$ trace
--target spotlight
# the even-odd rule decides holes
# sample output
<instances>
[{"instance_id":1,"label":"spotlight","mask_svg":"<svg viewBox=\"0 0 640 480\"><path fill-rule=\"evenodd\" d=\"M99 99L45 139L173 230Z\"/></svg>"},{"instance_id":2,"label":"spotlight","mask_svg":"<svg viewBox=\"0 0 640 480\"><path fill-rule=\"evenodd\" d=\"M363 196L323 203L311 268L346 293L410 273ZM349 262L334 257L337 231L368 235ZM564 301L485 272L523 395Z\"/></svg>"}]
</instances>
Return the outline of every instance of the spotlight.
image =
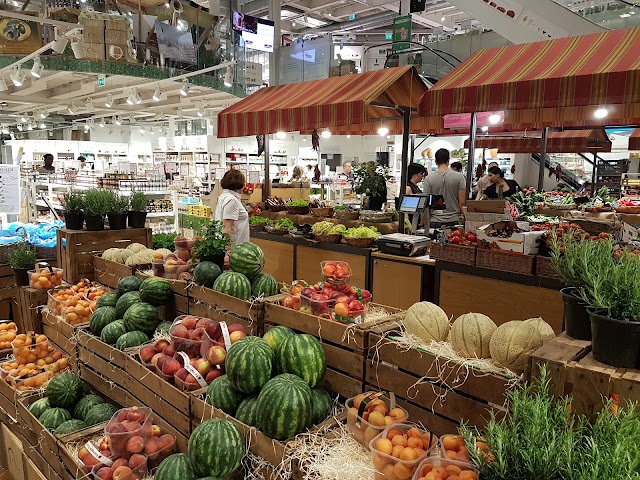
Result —
<instances>
[{"instance_id":1,"label":"spotlight","mask_svg":"<svg viewBox=\"0 0 640 480\"><path fill-rule=\"evenodd\" d=\"M19 131L23 131L23 125L21 124L17 124L17 128Z\"/></svg>"},{"instance_id":2,"label":"spotlight","mask_svg":"<svg viewBox=\"0 0 640 480\"><path fill-rule=\"evenodd\" d=\"M140 126L139 129L140 134L143 135L145 133L145 129L144 126Z\"/></svg>"},{"instance_id":3,"label":"spotlight","mask_svg":"<svg viewBox=\"0 0 640 480\"><path fill-rule=\"evenodd\" d=\"M18 67L16 67L10 77L13 83L16 87L18 87L22 86L26 78L26 74Z\"/></svg>"},{"instance_id":4,"label":"spotlight","mask_svg":"<svg viewBox=\"0 0 640 480\"><path fill-rule=\"evenodd\" d=\"M84 128L85 132L88 132L90 130L90 126L89 123L85 123Z\"/></svg>"},{"instance_id":5,"label":"spotlight","mask_svg":"<svg viewBox=\"0 0 640 480\"><path fill-rule=\"evenodd\" d=\"M77 105L76 107L75 102L72 102L72 105L68 107L68 110L69 114L74 115L75 115L77 110Z\"/></svg>"},{"instance_id":6,"label":"spotlight","mask_svg":"<svg viewBox=\"0 0 640 480\"><path fill-rule=\"evenodd\" d=\"M27 130L31 131L31 129L32 131L34 127L32 123L30 122L29 121L27 128Z\"/></svg>"},{"instance_id":7,"label":"spotlight","mask_svg":"<svg viewBox=\"0 0 640 480\"><path fill-rule=\"evenodd\" d=\"M281 131L280 131L276 133L276 137L279 139L285 139L286 137L286 133Z\"/></svg>"},{"instance_id":8,"label":"spotlight","mask_svg":"<svg viewBox=\"0 0 640 480\"><path fill-rule=\"evenodd\" d=\"M381 136L387 136L389 132L389 129L385 126L380 126L378 130L378 134Z\"/></svg>"},{"instance_id":9,"label":"spotlight","mask_svg":"<svg viewBox=\"0 0 640 480\"><path fill-rule=\"evenodd\" d=\"M326 129L322 131L321 136L324 138L329 138L331 136L331 132L327 129Z\"/></svg>"},{"instance_id":10,"label":"spotlight","mask_svg":"<svg viewBox=\"0 0 640 480\"><path fill-rule=\"evenodd\" d=\"M59 36L57 28L56 27L55 34L55 39L51 48L54 52L55 53L60 55L63 54L69 40L65 37L63 36Z\"/></svg>"},{"instance_id":11,"label":"spotlight","mask_svg":"<svg viewBox=\"0 0 640 480\"><path fill-rule=\"evenodd\" d=\"M150 128L149 132L151 136L152 134L152 137L155 133L153 128Z\"/></svg>"},{"instance_id":12,"label":"spotlight","mask_svg":"<svg viewBox=\"0 0 640 480\"><path fill-rule=\"evenodd\" d=\"M602 119L606 117L608 115L608 111L606 108L602 107L600 108L598 108L594 113L594 117L598 119Z\"/></svg>"},{"instance_id":13,"label":"spotlight","mask_svg":"<svg viewBox=\"0 0 640 480\"><path fill-rule=\"evenodd\" d=\"M233 85L233 73L231 65L230 65L226 67L226 70L224 78L224 86L228 87L232 87Z\"/></svg>"},{"instance_id":14,"label":"spotlight","mask_svg":"<svg viewBox=\"0 0 640 480\"><path fill-rule=\"evenodd\" d=\"M5 134L9 134L10 132L9 128L6 126L2 126L2 133Z\"/></svg>"},{"instance_id":15,"label":"spotlight","mask_svg":"<svg viewBox=\"0 0 640 480\"><path fill-rule=\"evenodd\" d=\"M113 97L110 93L107 97L107 100L105 101L105 105L107 108L111 108L113 104Z\"/></svg>"},{"instance_id":16,"label":"spotlight","mask_svg":"<svg viewBox=\"0 0 640 480\"><path fill-rule=\"evenodd\" d=\"M152 97L154 101L158 102L161 98L161 94L160 85L156 85L156 86Z\"/></svg>"},{"instance_id":17,"label":"spotlight","mask_svg":"<svg viewBox=\"0 0 640 480\"><path fill-rule=\"evenodd\" d=\"M306 142L308 140L305 138L303 138L303 142Z\"/></svg>"},{"instance_id":18,"label":"spotlight","mask_svg":"<svg viewBox=\"0 0 640 480\"><path fill-rule=\"evenodd\" d=\"M44 129L46 128L46 124L43 122L41 122L39 126L40 129Z\"/></svg>"},{"instance_id":19,"label":"spotlight","mask_svg":"<svg viewBox=\"0 0 640 480\"><path fill-rule=\"evenodd\" d=\"M205 113L204 107L202 106L200 106L197 110L197 116L199 117L203 117Z\"/></svg>"},{"instance_id":20,"label":"spotlight","mask_svg":"<svg viewBox=\"0 0 640 480\"><path fill-rule=\"evenodd\" d=\"M106 124L104 118L101 118L100 123L99 121L99 126L102 128L104 128Z\"/></svg>"},{"instance_id":21,"label":"spotlight","mask_svg":"<svg viewBox=\"0 0 640 480\"><path fill-rule=\"evenodd\" d=\"M137 102L137 96L138 96L135 88L131 88L128 96L126 101L128 105L133 105L140 102Z\"/></svg>"},{"instance_id":22,"label":"spotlight","mask_svg":"<svg viewBox=\"0 0 640 480\"><path fill-rule=\"evenodd\" d=\"M347 135L347 139L350 139L351 137L351 135Z\"/></svg>"},{"instance_id":23,"label":"spotlight","mask_svg":"<svg viewBox=\"0 0 640 480\"><path fill-rule=\"evenodd\" d=\"M185 96L185 97L189 94L190 86L187 79L185 79L181 88L180 89L180 95Z\"/></svg>"},{"instance_id":24,"label":"spotlight","mask_svg":"<svg viewBox=\"0 0 640 480\"><path fill-rule=\"evenodd\" d=\"M49 116L49 112L46 110L42 110L39 115L41 119L44 119L48 117Z\"/></svg>"},{"instance_id":25,"label":"spotlight","mask_svg":"<svg viewBox=\"0 0 640 480\"><path fill-rule=\"evenodd\" d=\"M115 124L119 126L122 124L122 120L120 116L116 116L118 117L115 117Z\"/></svg>"},{"instance_id":26,"label":"spotlight","mask_svg":"<svg viewBox=\"0 0 640 480\"><path fill-rule=\"evenodd\" d=\"M445 15L442 15L441 20L440 18L441 22L444 22L446 19Z\"/></svg>"},{"instance_id":27,"label":"spotlight","mask_svg":"<svg viewBox=\"0 0 640 480\"><path fill-rule=\"evenodd\" d=\"M44 70L44 66L42 64L39 56L36 56L31 70L31 75L36 78L41 78L42 74Z\"/></svg>"},{"instance_id":28,"label":"spotlight","mask_svg":"<svg viewBox=\"0 0 640 480\"><path fill-rule=\"evenodd\" d=\"M8 90L8 86L5 80L4 79L0 79L0 92L2 91L6 91Z\"/></svg>"},{"instance_id":29,"label":"spotlight","mask_svg":"<svg viewBox=\"0 0 640 480\"><path fill-rule=\"evenodd\" d=\"M94 108L93 103L91 98L87 98L85 101L85 107L89 113L94 112Z\"/></svg>"},{"instance_id":30,"label":"spotlight","mask_svg":"<svg viewBox=\"0 0 640 480\"><path fill-rule=\"evenodd\" d=\"M20 117L20 121L23 122L23 123L28 121L28 116L26 114L22 114Z\"/></svg>"},{"instance_id":31,"label":"spotlight","mask_svg":"<svg viewBox=\"0 0 640 480\"><path fill-rule=\"evenodd\" d=\"M488 130L488 126L482 126L481 128L482 132L487 132Z\"/></svg>"}]
</instances>

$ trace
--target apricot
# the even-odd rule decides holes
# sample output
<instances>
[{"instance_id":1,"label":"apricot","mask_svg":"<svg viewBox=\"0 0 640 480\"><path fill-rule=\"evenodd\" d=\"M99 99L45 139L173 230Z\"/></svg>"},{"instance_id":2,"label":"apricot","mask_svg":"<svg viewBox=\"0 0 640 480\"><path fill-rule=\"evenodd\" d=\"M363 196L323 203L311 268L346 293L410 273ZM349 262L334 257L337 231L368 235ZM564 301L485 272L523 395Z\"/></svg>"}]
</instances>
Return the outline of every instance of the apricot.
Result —
<instances>
[{"instance_id":1,"label":"apricot","mask_svg":"<svg viewBox=\"0 0 640 480\"><path fill-rule=\"evenodd\" d=\"M430 471L430 472L426 474L425 479L426 480L439 480L439 478L432 472L434 471Z\"/></svg>"},{"instance_id":2,"label":"apricot","mask_svg":"<svg viewBox=\"0 0 640 480\"><path fill-rule=\"evenodd\" d=\"M386 425L385 420L383 413L374 410L369 414L368 421L371 425L380 427L384 427Z\"/></svg>"},{"instance_id":3,"label":"apricot","mask_svg":"<svg viewBox=\"0 0 640 480\"><path fill-rule=\"evenodd\" d=\"M403 435L395 435L392 439L392 443L394 446L399 445L403 447L407 447L407 438Z\"/></svg>"},{"instance_id":4,"label":"apricot","mask_svg":"<svg viewBox=\"0 0 640 480\"><path fill-rule=\"evenodd\" d=\"M409 461L414 461L418 459L418 455L414 449L410 447L406 447L401 451L400 456L401 461L402 460Z\"/></svg>"},{"instance_id":5,"label":"apricot","mask_svg":"<svg viewBox=\"0 0 640 480\"><path fill-rule=\"evenodd\" d=\"M392 417L397 421L401 420L405 418L405 412L400 408L397 407L392 409L387 413Z\"/></svg>"},{"instance_id":6,"label":"apricot","mask_svg":"<svg viewBox=\"0 0 640 480\"><path fill-rule=\"evenodd\" d=\"M355 396L353 400L353 406L356 410L356 413L360 406L360 405L365 398L366 398L368 394L359 394Z\"/></svg>"},{"instance_id":7,"label":"apricot","mask_svg":"<svg viewBox=\"0 0 640 480\"><path fill-rule=\"evenodd\" d=\"M393 448L393 444L392 443L389 439L385 438L379 438L374 444L374 448L378 451L387 455L392 455Z\"/></svg>"},{"instance_id":8,"label":"apricot","mask_svg":"<svg viewBox=\"0 0 640 480\"><path fill-rule=\"evenodd\" d=\"M432 471L434 467L433 464L424 464L421 470L421 474L423 477L427 475L428 473Z\"/></svg>"},{"instance_id":9,"label":"apricot","mask_svg":"<svg viewBox=\"0 0 640 480\"><path fill-rule=\"evenodd\" d=\"M396 458L400 458L399 457L401 453L404 448L402 445L397 445L393 446L392 454L391 455Z\"/></svg>"},{"instance_id":10,"label":"apricot","mask_svg":"<svg viewBox=\"0 0 640 480\"><path fill-rule=\"evenodd\" d=\"M390 429L389 429L387 433L387 438L392 439L393 439L394 436L399 435L403 435L403 433L401 429L395 427Z\"/></svg>"},{"instance_id":11,"label":"apricot","mask_svg":"<svg viewBox=\"0 0 640 480\"><path fill-rule=\"evenodd\" d=\"M442 445L445 450L451 450L458 451L459 445L459 441L458 441L460 437L458 437L451 435L447 435L442 438Z\"/></svg>"},{"instance_id":12,"label":"apricot","mask_svg":"<svg viewBox=\"0 0 640 480\"><path fill-rule=\"evenodd\" d=\"M407 446L411 448L417 448L421 449L423 448L423 444L422 440L418 437L414 437L410 436L409 437L407 441Z\"/></svg>"},{"instance_id":13,"label":"apricot","mask_svg":"<svg viewBox=\"0 0 640 480\"><path fill-rule=\"evenodd\" d=\"M413 468L403 463L399 462L394 465L394 473L396 477L400 480L405 480L411 478L413 474Z\"/></svg>"},{"instance_id":14,"label":"apricot","mask_svg":"<svg viewBox=\"0 0 640 480\"><path fill-rule=\"evenodd\" d=\"M446 480L449 476L449 474L444 467L435 467L432 471L432 473L440 478L442 479L440 480Z\"/></svg>"},{"instance_id":15,"label":"apricot","mask_svg":"<svg viewBox=\"0 0 640 480\"><path fill-rule=\"evenodd\" d=\"M407 437L420 437L421 435L421 433L417 428L413 427L406 432Z\"/></svg>"},{"instance_id":16,"label":"apricot","mask_svg":"<svg viewBox=\"0 0 640 480\"><path fill-rule=\"evenodd\" d=\"M458 455L456 451L452 450L446 450L445 453L445 457L451 460L455 460L456 459Z\"/></svg>"},{"instance_id":17,"label":"apricot","mask_svg":"<svg viewBox=\"0 0 640 480\"><path fill-rule=\"evenodd\" d=\"M445 467L445 469L449 474L450 475L459 475L462 470L461 469L461 468L456 465L451 464Z\"/></svg>"},{"instance_id":18,"label":"apricot","mask_svg":"<svg viewBox=\"0 0 640 480\"><path fill-rule=\"evenodd\" d=\"M376 469L380 471L382 471L385 466L389 463L389 459L381 455L378 455L374 453L373 456L373 464Z\"/></svg>"},{"instance_id":19,"label":"apricot","mask_svg":"<svg viewBox=\"0 0 640 480\"><path fill-rule=\"evenodd\" d=\"M385 466L382 470L382 472L386 480L397 480L394 469L394 465L395 464L391 463Z\"/></svg>"},{"instance_id":20,"label":"apricot","mask_svg":"<svg viewBox=\"0 0 640 480\"><path fill-rule=\"evenodd\" d=\"M465 470L461 472L459 476L459 480L477 480L477 476L475 472L471 470Z\"/></svg>"}]
</instances>

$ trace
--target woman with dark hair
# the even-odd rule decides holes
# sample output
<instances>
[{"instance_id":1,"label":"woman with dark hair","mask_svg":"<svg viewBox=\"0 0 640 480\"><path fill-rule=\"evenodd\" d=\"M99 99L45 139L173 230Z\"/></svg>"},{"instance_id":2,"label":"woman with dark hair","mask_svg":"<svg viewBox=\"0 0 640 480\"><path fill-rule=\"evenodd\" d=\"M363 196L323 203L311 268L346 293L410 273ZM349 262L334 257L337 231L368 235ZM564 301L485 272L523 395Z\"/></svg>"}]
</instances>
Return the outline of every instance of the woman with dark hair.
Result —
<instances>
[{"instance_id":1,"label":"woman with dark hair","mask_svg":"<svg viewBox=\"0 0 640 480\"><path fill-rule=\"evenodd\" d=\"M406 189L405 194L421 194L422 190L418 187L418 183L422 182L427 173L426 169L423 165L415 163L411 163L408 167L407 174L407 185Z\"/></svg>"},{"instance_id":2,"label":"woman with dark hair","mask_svg":"<svg viewBox=\"0 0 640 480\"><path fill-rule=\"evenodd\" d=\"M504 172L497 166L491 166L488 170L488 175L490 183L492 184L483 191L487 198L492 199L499 199L508 197L522 190L518 183L514 180L504 178Z\"/></svg>"},{"instance_id":3,"label":"woman with dark hair","mask_svg":"<svg viewBox=\"0 0 640 480\"><path fill-rule=\"evenodd\" d=\"M223 231L230 236L231 243L230 248L234 247L238 244L249 241L249 232L248 213L242 204L241 199L241 194L245 184L245 178L242 172L232 168L226 172L222 179L220 184L223 189L223 193L219 197L216 207L214 219L223 222Z\"/></svg>"}]
</instances>

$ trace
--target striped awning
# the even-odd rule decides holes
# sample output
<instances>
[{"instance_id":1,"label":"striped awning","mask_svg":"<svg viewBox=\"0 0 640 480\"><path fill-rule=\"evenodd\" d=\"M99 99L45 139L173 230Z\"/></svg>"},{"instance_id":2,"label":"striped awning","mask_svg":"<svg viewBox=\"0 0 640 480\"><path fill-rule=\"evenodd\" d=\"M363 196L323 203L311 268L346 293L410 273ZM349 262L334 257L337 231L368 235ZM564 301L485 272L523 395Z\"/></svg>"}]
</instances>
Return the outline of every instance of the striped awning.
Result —
<instances>
[{"instance_id":1,"label":"striped awning","mask_svg":"<svg viewBox=\"0 0 640 480\"><path fill-rule=\"evenodd\" d=\"M538 128L546 120L553 118L554 126L560 127L592 119L594 110L602 106L614 106L607 118L594 124L620 124L618 118L632 119L639 118L637 108L640 104L640 28L613 30L602 33L482 50L474 53L435 85L420 100L419 114L436 120L427 122L431 127L441 125L443 115L453 113L466 113L505 110L505 125L527 124ZM516 122L509 114L521 110L529 111Z\"/></svg>"},{"instance_id":2,"label":"striped awning","mask_svg":"<svg viewBox=\"0 0 640 480\"><path fill-rule=\"evenodd\" d=\"M633 130L632 134L630 136L628 149L636 151L636 150L640 150L640 128L638 128Z\"/></svg>"},{"instance_id":3,"label":"striped awning","mask_svg":"<svg viewBox=\"0 0 640 480\"><path fill-rule=\"evenodd\" d=\"M399 119L403 114L396 108L386 108L386 106L397 106L417 108L420 98L428 89L413 67L407 66L349 75L320 80L263 88L221 112L218 116L218 138L236 137L279 132L302 131L351 125L356 125L388 119Z\"/></svg>"},{"instance_id":4,"label":"striped awning","mask_svg":"<svg viewBox=\"0 0 640 480\"><path fill-rule=\"evenodd\" d=\"M547 153L569 153L610 152L612 145L603 129L593 130L568 130L560 132L549 132L547 140ZM535 153L541 151L541 132L533 132L526 135L500 136L480 136L476 138L476 148L496 149L504 153ZM469 148L469 140L467 139L464 144L465 148Z\"/></svg>"}]
</instances>

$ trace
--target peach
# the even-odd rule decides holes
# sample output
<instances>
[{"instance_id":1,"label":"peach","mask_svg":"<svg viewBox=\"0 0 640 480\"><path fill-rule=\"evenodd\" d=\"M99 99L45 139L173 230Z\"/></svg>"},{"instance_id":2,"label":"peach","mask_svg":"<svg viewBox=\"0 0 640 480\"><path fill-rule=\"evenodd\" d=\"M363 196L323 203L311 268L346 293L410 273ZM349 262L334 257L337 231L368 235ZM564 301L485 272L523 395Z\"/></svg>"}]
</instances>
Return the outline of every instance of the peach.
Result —
<instances>
[{"instance_id":1,"label":"peach","mask_svg":"<svg viewBox=\"0 0 640 480\"><path fill-rule=\"evenodd\" d=\"M96 477L101 480L112 480L114 471L112 468L108 467L101 467L96 473Z\"/></svg>"},{"instance_id":2,"label":"peach","mask_svg":"<svg viewBox=\"0 0 640 480\"><path fill-rule=\"evenodd\" d=\"M395 476L394 469L394 465L395 464L391 463L387 465L382 469L382 470L385 480L397 480L397 477Z\"/></svg>"},{"instance_id":3,"label":"peach","mask_svg":"<svg viewBox=\"0 0 640 480\"><path fill-rule=\"evenodd\" d=\"M459 480L459 476L455 475L451 475L446 479L449 480Z\"/></svg>"},{"instance_id":4,"label":"peach","mask_svg":"<svg viewBox=\"0 0 640 480\"><path fill-rule=\"evenodd\" d=\"M118 459L114 461L113 465L110 467L114 470L121 466L127 466L128 468L128 462L126 459L122 458L118 458Z\"/></svg>"},{"instance_id":5,"label":"peach","mask_svg":"<svg viewBox=\"0 0 640 480\"><path fill-rule=\"evenodd\" d=\"M477 476L475 472L471 470L463 470L459 475L459 479L462 480L477 480Z\"/></svg>"},{"instance_id":6,"label":"peach","mask_svg":"<svg viewBox=\"0 0 640 480\"><path fill-rule=\"evenodd\" d=\"M242 331L235 331L230 333L229 337L231 342L231 344L233 344L242 339L246 337L246 333Z\"/></svg>"},{"instance_id":7,"label":"peach","mask_svg":"<svg viewBox=\"0 0 640 480\"><path fill-rule=\"evenodd\" d=\"M422 440L418 437L409 437L407 442L407 446L411 448L418 448L422 449L424 446Z\"/></svg>"},{"instance_id":8,"label":"peach","mask_svg":"<svg viewBox=\"0 0 640 480\"><path fill-rule=\"evenodd\" d=\"M392 439L397 435L403 435L402 429L401 431L399 428L393 428L389 429L389 430L387 433L387 438Z\"/></svg>"},{"instance_id":9,"label":"peach","mask_svg":"<svg viewBox=\"0 0 640 480\"><path fill-rule=\"evenodd\" d=\"M392 456L398 459L401 453L404 448L402 445L394 445L392 451Z\"/></svg>"},{"instance_id":10,"label":"peach","mask_svg":"<svg viewBox=\"0 0 640 480\"><path fill-rule=\"evenodd\" d=\"M174 444L175 442L175 438L173 435L169 434L164 434L159 438L161 447L163 449L168 447Z\"/></svg>"},{"instance_id":11,"label":"peach","mask_svg":"<svg viewBox=\"0 0 640 480\"><path fill-rule=\"evenodd\" d=\"M240 324L230 324L232 325L228 325L228 330L230 334L234 332L239 331L245 333L246 336L247 332L244 326Z\"/></svg>"},{"instance_id":12,"label":"peach","mask_svg":"<svg viewBox=\"0 0 640 480\"><path fill-rule=\"evenodd\" d=\"M131 469L127 466L121 466L114 470L113 475L113 480L133 480L133 473Z\"/></svg>"},{"instance_id":13,"label":"peach","mask_svg":"<svg viewBox=\"0 0 640 480\"><path fill-rule=\"evenodd\" d=\"M151 437L153 438L149 439L145 445L145 451L144 449L145 454L149 455L150 456L155 454L162 449L159 438L157 437Z\"/></svg>"},{"instance_id":14,"label":"peach","mask_svg":"<svg viewBox=\"0 0 640 480\"><path fill-rule=\"evenodd\" d=\"M206 329L206 328L211 322L212 321L206 318L202 317L197 320L195 328L197 329L198 328Z\"/></svg>"},{"instance_id":15,"label":"peach","mask_svg":"<svg viewBox=\"0 0 640 480\"><path fill-rule=\"evenodd\" d=\"M134 421L139 423L143 423L145 421L146 417L146 413L143 409L132 408L127 411L127 419L130 421Z\"/></svg>"},{"instance_id":16,"label":"peach","mask_svg":"<svg viewBox=\"0 0 640 480\"><path fill-rule=\"evenodd\" d=\"M156 353L151 359L150 363L155 366L156 364L157 366L158 362L162 357L166 357L167 356L163 353Z\"/></svg>"},{"instance_id":17,"label":"peach","mask_svg":"<svg viewBox=\"0 0 640 480\"><path fill-rule=\"evenodd\" d=\"M190 338L190 334L189 330L184 324L180 324L173 327L170 332L171 336L175 337L188 339Z\"/></svg>"},{"instance_id":18,"label":"peach","mask_svg":"<svg viewBox=\"0 0 640 480\"><path fill-rule=\"evenodd\" d=\"M451 464L447 466L446 465L445 469L451 477L451 475L459 475L462 470L461 469L461 468L456 465Z\"/></svg>"},{"instance_id":19,"label":"peach","mask_svg":"<svg viewBox=\"0 0 640 480\"><path fill-rule=\"evenodd\" d=\"M128 419L128 409L120 409L117 414L116 419L118 422L122 422Z\"/></svg>"},{"instance_id":20,"label":"peach","mask_svg":"<svg viewBox=\"0 0 640 480\"><path fill-rule=\"evenodd\" d=\"M207 351L206 357L209 362L213 365L221 365L225 362L226 356L226 352L225 348L219 345L215 345L210 347Z\"/></svg>"},{"instance_id":21,"label":"peach","mask_svg":"<svg viewBox=\"0 0 640 480\"><path fill-rule=\"evenodd\" d=\"M384 416L386 416L388 411L388 410L385 404L383 403L381 404L376 404L371 411L372 412L374 411L379 412Z\"/></svg>"},{"instance_id":22,"label":"peach","mask_svg":"<svg viewBox=\"0 0 640 480\"><path fill-rule=\"evenodd\" d=\"M181 324L182 325L189 330L192 330L196 328L197 320L197 318L193 316L188 315L183 318Z\"/></svg>"},{"instance_id":23,"label":"peach","mask_svg":"<svg viewBox=\"0 0 640 480\"><path fill-rule=\"evenodd\" d=\"M181 369L181 365L180 364L176 359L172 358L169 358L163 363L162 368L162 373L168 376L172 376Z\"/></svg>"},{"instance_id":24,"label":"peach","mask_svg":"<svg viewBox=\"0 0 640 480\"><path fill-rule=\"evenodd\" d=\"M185 368L181 368L175 373L175 377L181 379L179 380L185 381L188 375L188 373L186 369Z\"/></svg>"},{"instance_id":25,"label":"peach","mask_svg":"<svg viewBox=\"0 0 640 480\"><path fill-rule=\"evenodd\" d=\"M430 472L426 474L425 479L426 480L441 480L432 472L434 471L430 471Z\"/></svg>"},{"instance_id":26,"label":"peach","mask_svg":"<svg viewBox=\"0 0 640 480\"><path fill-rule=\"evenodd\" d=\"M210 383L217 378L223 375L224 374L224 370L216 368L212 368L208 373L205 379L207 383Z\"/></svg>"},{"instance_id":27,"label":"peach","mask_svg":"<svg viewBox=\"0 0 640 480\"><path fill-rule=\"evenodd\" d=\"M371 425L380 427L384 427L386 424L384 417L384 415L378 411L374 411L369 414L368 421Z\"/></svg>"},{"instance_id":28,"label":"peach","mask_svg":"<svg viewBox=\"0 0 640 480\"><path fill-rule=\"evenodd\" d=\"M198 381L193 375L189 374L188 374L184 381L185 381L186 384L193 386L199 386L199 382Z\"/></svg>"},{"instance_id":29,"label":"peach","mask_svg":"<svg viewBox=\"0 0 640 480\"><path fill-rule=\"evenodd\" d=\"M155 345L146 345L148 346L144 346L140 349L139 354L141 361L145 363L150 363L153 357L158 353L156 348Z\"/></svg>"},{"instance_id":30,"label":"peach","mask_svg":"<svg viewBox=\"0 0 640 480\"><path fill-rule=\"evenodd\" d=\"M91 453L86 453L83 457L81 461L88 469L92 468L96 465L100 464L100 461L94 457Z\"/></svg>"},{"instance_id":31,"label":"peach","mask_svg":"<svg viewBox=\"0 0 640 480\"><path fill-rule=\"evenodd\" d=\"M159 339L155 344L156 350L160 352L168 345L171 343L168 340L164 339Z\"/></svg>"},{"instance_id":32,"label":"peach","mask_svg":"<svg viewBox=\"0 0 640 480\"><path fill-rule=\"evenodd\" d=\"M447 458L451 460L455 460L456 459L458 455L456 451L452 450L446 450L445 453L445 458Z\"/></svg>"},{"instance_id":33,"label":"peach","mask_svg":"<svg viewBox=\"0 0 640 480\"><path fill-rule=\"evenodd\" d=\"M421 432L417 428L413 427L406 432L408 438L409 437L419 437L421 436Z\"/></svg>"},{"instance_id":34,"label":"peach","mask_svg":"<svg viewBox=\"0 0 640 480\"><path fill-rule=\"evenodd\" d=\"M141 436L135 435L128 439L126 444L126 448L129 453L141 453L144 449L144 440Z\"/></svg>"},{"instance_id":35,"label":"peach","mask_svg":"<svg viewBox=\"0 0 640 480\"><path fill-rule=\"evenodd\" d=\"M391 417L387 415L387 416L383 417L385 418L385 425L388 426L395 422L395 420Z\"/></svg>"},{"instance_id":36,"label":"peach","mask_svg":"<svg viewBox=\"0 0 640 480\"><path fill-rule=\"evenodd\" d=\"M108 437L104 437L101 441L99 445L99 450L102 451L108 450L110 448L109 439Z\"/></svg>"},{"instance_id":37,"label":"peach","mask_svg":"<svg viewBox=\"0 0 640 480\"><path fill-rule=\"evenodd\" d=\"M407 438L403 435L396 435L391 439L393 446L399 445L403 447L406 447L408 442Z\"/></svg>"},{"instance_id":38,"label":"peach","mask_svg":"<svg viewBox=\"0 0 640 480\"><path fill-rule=\"evenodd\" d=\"M176 352L174 346L170 344L163 349L163 353L167 356L172 357L174 356Z\"/></svg>"},{"instance_id":39,"label":"peach","mask_svg":"<svg viewBox=\"0 0 640 480\"><path fill-rule=\"evenodd\" d=\"M78 460L79 458L82 462L83 457L87 455L89 453L87 449L84 447L83 447L79 449L78 454Z\"/></svg>"},{"instance_id":40,"label":"peach","mask_svg":"<svg viewBox=\"0 0 640 480\"><path fill-rule=\"evenodd\" d=\"M143 455L139 453L135 453L130 457L129 462L129 467L133 470L140 469L141 467L144 468L147 461L146 457Z\"/></svg>"},{"instance_id":41,"label":"peach","mask_svg":"<svg viewBox=\"0 0 640 480\"><path fill-rule=\"evenodd\" d=\"M205 332L206 331L202 328L197 328L192 331L190 335L190 339L196 341L201 341L204 336Z\"/></svg>"}]
</instances>

